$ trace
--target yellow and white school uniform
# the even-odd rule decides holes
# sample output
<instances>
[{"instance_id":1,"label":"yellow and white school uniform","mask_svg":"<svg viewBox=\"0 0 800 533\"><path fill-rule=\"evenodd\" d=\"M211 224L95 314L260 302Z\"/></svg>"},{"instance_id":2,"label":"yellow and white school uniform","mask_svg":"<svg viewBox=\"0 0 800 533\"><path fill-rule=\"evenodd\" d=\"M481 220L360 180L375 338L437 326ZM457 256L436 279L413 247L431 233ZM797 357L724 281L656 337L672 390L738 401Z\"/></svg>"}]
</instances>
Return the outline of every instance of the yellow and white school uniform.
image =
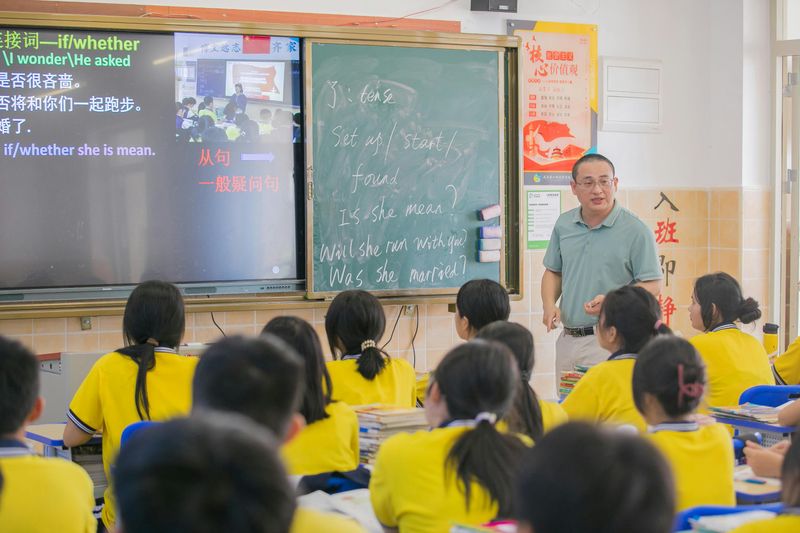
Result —
<instances>
[{"instance_id":1,"label":"yellow and white school uniform","mask_svg":"<svg viewBox=\"0 0 800 533\"><path fill-rule=\"evenodd\" d=\"M774 360L773 367L773 373L777 383L783 385L795 385L800 384L800 337L797 337L787 348L785 352L780 355Z\"/></svg>"},{"instance_id":2,"label":"yellow and white school uniform","mask_svg":"<svg viewBox=\"0 0 800 533\"><path fill-rule=\"evenodd\" d=\"M357 416L350 406L341 402L331 402L325 409L328 417L309 424L289 442L282 447L281 453L290 475L313 475L330 472L344 472L356 469L359 463L359 429Z\"/></svg>"},{"instance_id":3,"label":"yellow and white school uniform","mask_svg":"<svg viewBox=\"0 0 800 533\"><path fill-rule=\"evenodd\" d=\"M97 522L92 513L94 507L93 484L86 471L74 463L58 458L45 458L37 456L23 443L15 440L0 440L0 470L4 479L0 499L0 532L50 533L57 531L61 533L95 533Z\"/></svg>"},{"instance_id":4,"label":"yellow and white school uniform","mask_svg":"<svg viewBox=\"0 0 800 533\"><path fill-rule=\"evenodd\" d=\"M775 384L767 354L762 344L752 336L739 330L734 324L727 323L718 326L707 333L698 335L690 339L690 343L697 349L706 366L708 385L705 400L709 406L738 406L741 393L751 387L758 385L770 385Z\"/></svg>"},{"instance_id":5,"label":"yellow and white school uniform","mask_svg":"<svg viewBox=\"0 0 800 533\"><path fill-rule=\"evenodd\" d=\"M800 529L800 514L783 514L774 518L766 520L760 520L746 524L731 531L731 533L797 533Z\"/></svg>"},{"instance_id":6,"label":"yellow and white school uniform","mask_svg":"<svg viewBox=\"0 0 800 533\"><path fill-rule=\"evenodd\" d=\"M544 434L556 427L568 421L568 415L564 408L559 404L554 402L550 402L539 399L539 404L542 416Z\"/></svg>"},{"instance_id":7,"label":"yellow and white school uniform","mask_svg":"<svg viewBox=\"0 0 800 533\"><path fill-rule=\"evenodd\" d=\"M647 426L642 416L635 407L632 391L632 378L636 355L616 352L609 359L594 366L580 379L561 405L566 412L570 420L601 421L616 425L632 425L640 432L644 432Z\"/></svg>"},{"instance_id":8,"label":"yellow and white school uniform","mask_svg":"<svg viewBox=\"0 0 800 533\"><path fill-rule=\"evenodd\" d=\"M340 514L328 513L318 511L308 508L298 507L295 512L290 529L290 533L365 533L365 531L359 523L352 519Z\"/></svg>"},{"instance_id":9,"label":"yellow and white school uniform","mask_svg":"<svg viewBox=\"0 0 800 533\"><path fill-rule=\"evenodd\" d=\"M102 431L102 456L105 473L109 483L104 495L105 503L102 514L102 519L107 528L111 529L115 522L115 505L110 470L119 450L122 431L129 425L140 420L134 400L136 378L138 367L136 362L129 357L112 351L100 358L94 365L75 394L69 406L68 416L79 428L87 433ZM198 358L189 356L183 356L168 348L158 347L155 351L155 365L147 374L146 382L151 421L159 421L188 414L191 406L191 385Z\"/></svg>"},{"instance_id":10,"label":"yellow and white school uniform","mask_svg":"<svg viewBox=\"0 0 800 533\"><path fill-rule=\"evenodd\" d=\"M333 399L351 405L363 405L377 403L392 405L402 407L416 407L416 376L413 367L405 359L393 358L388 359L383 370L371 380L364 378L357 370L357 356L346 356L341 360L327 362L327 368L332 381Z\"/></svg>"},{"instance_id":11,"label":"yellow and white school uniform","mask_svg":"<svg viewBox=\"0 0 800 533\"><path fill-rule=\"evenodd\" d=\"M728 430L720 424L715 424L700 426L695 422L674 422L660 424L649 429L649 439L663 454L670 465L675 480L677 511L700 505L736 505L734 485L734 455L732 441Z\"/></svg>"},{"instance_id":12,"label":"yellow and white school uniform","mask_svg":"<svg viewBox=\"0 0 800 533\"><path fill-rule=\"evenodd\" d=\"M484 488L476 482L470 484L470 505L467 509L463 487L455 474L445 472L446 457L457 439L472 427L455 424L451 426L412 433L401 433L390 438L382 444L377 453L369 488L373 509L380 523L387 527L397 528L404 533L448 532L453 523L479 525L494 519L499 509Z\"/></svg>"}]
</instances>

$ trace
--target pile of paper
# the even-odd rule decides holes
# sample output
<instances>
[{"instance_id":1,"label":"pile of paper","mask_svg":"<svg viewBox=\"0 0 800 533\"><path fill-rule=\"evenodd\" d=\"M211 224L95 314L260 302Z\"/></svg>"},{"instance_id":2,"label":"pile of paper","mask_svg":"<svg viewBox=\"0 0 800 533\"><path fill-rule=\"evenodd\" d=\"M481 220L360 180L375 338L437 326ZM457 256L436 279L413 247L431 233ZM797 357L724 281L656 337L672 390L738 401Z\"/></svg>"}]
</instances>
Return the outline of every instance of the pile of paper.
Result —
<instances>
[{"instance_id":1,"label":"pile of paper","mask_svg":"<svg viewBox=\"0 0 800 533\"><path fill-rule=\"evenodd\" d=\"M764 423L769 424L777 424L779 408L747 403L739 406L725 407L710 407L711 414L721 416L726 418Z\"/></svg>"},{"instance_id":2,"label":"pile of paper","mask_svg":"<svg viewBox=\"0 0 800 533\"><path fill-rule=\"evenodd\" d=\"M380 444L393 435L403 432L412 432L428 429L424 409L414 408L400 408L377 405L371 405L355 408L359 423L359 435L360 463L369 465L373 464Z\"/></svg>"}]
</instances>

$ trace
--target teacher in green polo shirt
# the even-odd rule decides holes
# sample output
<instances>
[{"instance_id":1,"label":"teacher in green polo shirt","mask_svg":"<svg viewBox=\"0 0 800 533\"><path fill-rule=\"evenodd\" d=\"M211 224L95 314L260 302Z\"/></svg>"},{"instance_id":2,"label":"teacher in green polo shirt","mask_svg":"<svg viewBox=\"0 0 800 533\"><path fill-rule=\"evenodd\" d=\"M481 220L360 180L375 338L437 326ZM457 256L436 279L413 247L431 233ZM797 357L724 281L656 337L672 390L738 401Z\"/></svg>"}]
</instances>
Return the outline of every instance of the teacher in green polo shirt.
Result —
<instances>
[{"instance_id":1,"label":"teacher in green polo shirt","mask_svg":"<svg viewBox=\"0 0 800 533\"><path fill-rule=\"evenodd\" d=\"M662 274L658 259L654 234L638 217L614 201L618 182L612 162L601 154L586 154L573 165L571 187L581 206L564 213L556 221L544 260L545 271L543 275L541 289L544 311L543 322L549 332L562 323L564 328L556 343L556 373L572 369L575 364L595 364L606 359L609 354L598 344L595 328L605 294L611 290L630 284L637 284L656 295L660 292Z\"/></svg>"}]
</instances>

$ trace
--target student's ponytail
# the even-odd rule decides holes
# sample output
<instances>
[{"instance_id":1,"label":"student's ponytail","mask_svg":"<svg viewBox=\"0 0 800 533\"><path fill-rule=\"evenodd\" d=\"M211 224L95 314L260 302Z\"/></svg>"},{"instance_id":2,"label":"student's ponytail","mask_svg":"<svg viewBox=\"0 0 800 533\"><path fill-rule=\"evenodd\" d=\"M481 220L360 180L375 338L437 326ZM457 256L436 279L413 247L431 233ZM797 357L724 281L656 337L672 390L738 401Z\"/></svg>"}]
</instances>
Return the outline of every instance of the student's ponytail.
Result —
<instances>
[{"instance_id":1,"label":"student's ponytail","mask_svg":"<svg viewBox=\"0 0 800 533\"><path fill-rule=\"evenodd\" d=\"M537 395L529 383L535 362L534 351L534 338L528 329L519 324L500 320L491 323L482 328L477 334L477 338L497 341L505 345L510 349L516 360L519 372L520 378L517 382L514 400L511 408L504 419L510 432L527 435L536 442L543 435L544 429L541 408Z\"/></svg>"},{"instance_id":2,"label":"student's ponytail","mask_svg":"<svg viewBox=\"0 0 800 533\"><path fill-rule=\"evenodd\" d=\"M135 386L135 404L138 415L141 420L150 420L150 409L146 383L147 372L155 367L155 348L159 343L153 339L154 342L147 341L142 344L138 344L119 349L118 352L129 357L135 361L137 365L137 370Z\"/></svg>"},{"instance_id":3,"label":"student's ponytail","mask_svg":"<svg viewBox=\"0 0 800 533\"><path fill-rule=\"evenodd\" d=\"M159 346L175 349L179 344L185 330L185 320L183 299L178 288L169 283L161 281L147 281L137 286L132 292L126 304L123 319L123 333L127 346L116 351L121 354L130 357L137 365L137 371L134 396L137 413L142 420L150 420L150 406L147 391L147 372L155 367L155 348Z\"/></svg>"},{"instance_id":4,"label":"student's ponytail","mask_svg":"<svg viewBox=\"0 0 800 533\"><path fill-rule=\"evenodd\" d=\"M655 397L667 416L674 418L695 412L703 397L706 378L705 365L694 347L684 339L671 335L658 338L647 344L638 355L634 368L632 380L632 389L634 402L638 410L644 414L645 408L645 393Z\"/></svg>"},{"instance_id":5,"label":"student's ponytail","mask_svg":"<svg viewBox=\"0 0 800 533\"><path fill-rule=\"evenodd\" d=\"M369 339L361 343L361 354L357 361L357 370L365 379L372 380L386 368L387 361L390 357L387 353L377 346L375 340Z\"/></svg>"},{"instance_id":6,"label":"student's ponytail","mask_svg":"<svg viewBox=\"0 0 800 533\"><path fill-rule=\"evenodd\" d=\"M759 303L751 297L749 297L741 301L738 311L738 319L744 324L749 324L759 319L763 315L759 307Z\"/></svg>"},{"instance_id":7,"label":"student's ponytail","mask_svg":"<svg viewBox=\"0 0 800 533\"><path fill-rule=\"evenodd\" d=\"M742 294L741 288L737 280L725 272L716 272L699 277L695 282L693 297L700 307L700 315L706 330L710 330L722 323L731 323L738 320L745 324L751 323L759 319L762 314L757 301L749 297L745 299Z\"/></svg>"},{"instance_id":8,"label":"student's ponytail","mask_svg":"<svg viewBox=\"0 0 800 533\"><path fill-rule=\"evenodd\" d=\"M334 359L347 355L358 355L357 370L365 379L372 380L385 369L390 356L376 344L383 335L385 328L385 315L382 307L377 298L368 292L359 290L348 290L337 295L328 309L325 320L325 327L331 353Z\"/></svg>"},{"instance_id":9,"label":"student's ponytail","mask_svg":"<svg viewBox=\"0 0 800 533\"><path fill-rule=\"evenodd\" d=\"M599 327L607 329L613 326L622 342L621 349L627 353L637 354L651 339L658 335L671 333L670 328L661 321L661 310L657 300L650 292L640 286L628 285L612 291L606 295L601 308Z\"/></svg>"},{"instance_id":10,"label":"student's ponytail","mask_svg":"<svg viewBox=\"0 0 800 533\"><path fill-rule=\"evenodd\" d=\"M471 485L474 481L485 489L489 497L498 507L498 517L507 517L511 515L512 495L512 482L521 456L526 447L516 436L499 432L495 426L497 419L503 417L511 406L516 382L520 379L513 356L507 347L495 341L475 340L459 346L450 351L440 363L433 377L446 403L451 420L467 421L475 427L466 431L456 440L445 461L445 472L449 475L455 475L465 495L466 508L469 509L471 501Z\"/></svg>"}]
</instances>

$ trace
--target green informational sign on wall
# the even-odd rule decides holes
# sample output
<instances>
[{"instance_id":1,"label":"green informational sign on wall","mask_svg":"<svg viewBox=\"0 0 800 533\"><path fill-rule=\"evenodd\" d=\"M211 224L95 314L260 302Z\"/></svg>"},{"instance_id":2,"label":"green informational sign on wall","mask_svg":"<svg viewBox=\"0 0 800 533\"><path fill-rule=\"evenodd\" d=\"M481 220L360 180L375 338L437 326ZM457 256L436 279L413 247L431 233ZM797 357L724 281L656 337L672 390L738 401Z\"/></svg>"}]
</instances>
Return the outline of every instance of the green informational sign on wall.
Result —
<instances>
[{"instance_id":1,"label":"green informational sign on wall","mask_svg":"<svg viewBox=\"0 0 800 533\"><path fill-rule=\"evenodd\" d=\"M562 209L561 198L561 190L527 190L527 249L542 249L547 248L553 229Z\"/></svg>"}]
</instances>

